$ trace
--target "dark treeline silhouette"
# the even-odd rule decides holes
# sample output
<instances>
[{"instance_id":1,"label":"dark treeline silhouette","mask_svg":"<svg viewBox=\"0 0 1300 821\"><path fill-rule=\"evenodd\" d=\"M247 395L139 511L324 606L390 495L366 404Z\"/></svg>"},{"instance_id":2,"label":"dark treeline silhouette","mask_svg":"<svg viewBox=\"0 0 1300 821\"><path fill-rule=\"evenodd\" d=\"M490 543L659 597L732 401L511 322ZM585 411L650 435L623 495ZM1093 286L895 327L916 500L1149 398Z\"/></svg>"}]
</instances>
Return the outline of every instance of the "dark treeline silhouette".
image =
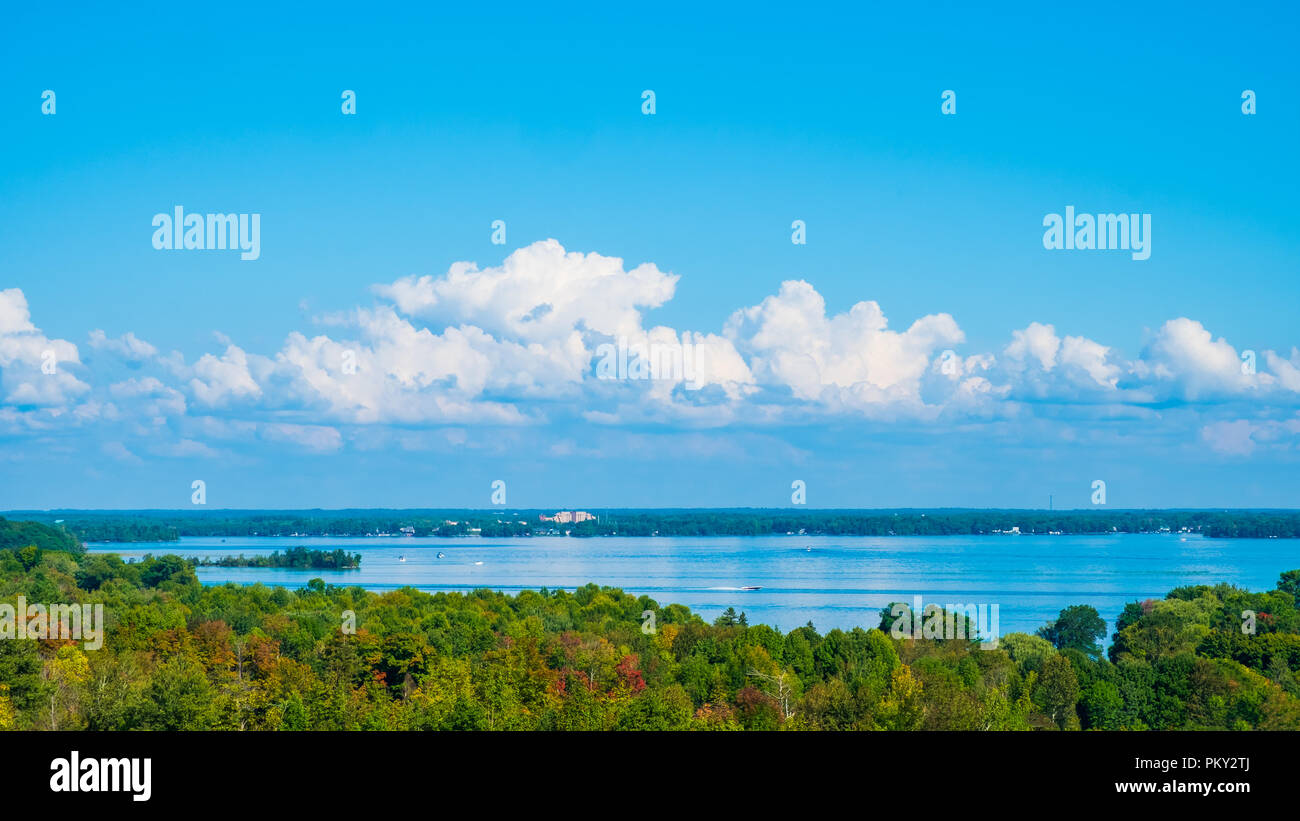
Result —
<instances>
[{"instance_id":1,"label":"dark treeline silhouette","mask_svg":"<svg viewBox=\"0 0 1300 821\"><path fill-rule=\"evenodd\" d=\"M49 525L61 519L61 527L83 541L137 542L175 540L180 537L403 535L403 527L420 536L473 536L496 537L567 534L573 536L755 536L791 534L841 536L925 536L990 534L1018 529L1021 534L1081 534L1181 532L1228 538L1300 538L1300 510L1068 510L1064 511L972 509L898 510L696 509L658 510L591 509L597 519L574 524L541 521L540 516L556 510L428 510L350 510L244 511L234 510L50 511L9 513Z\"/></svg>"}]
</instances>

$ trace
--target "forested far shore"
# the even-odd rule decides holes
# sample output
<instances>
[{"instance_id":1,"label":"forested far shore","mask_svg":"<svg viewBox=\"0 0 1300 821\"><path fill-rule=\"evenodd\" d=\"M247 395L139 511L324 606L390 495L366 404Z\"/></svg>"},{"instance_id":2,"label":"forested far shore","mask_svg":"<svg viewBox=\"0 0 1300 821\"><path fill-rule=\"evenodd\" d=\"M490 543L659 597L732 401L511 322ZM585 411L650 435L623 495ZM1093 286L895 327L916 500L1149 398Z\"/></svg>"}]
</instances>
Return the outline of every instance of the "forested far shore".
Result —
<instances>
[{"instance_id":1,"label":"forested far shore","mask_svg":"<svg viewBox=\"0 0 1300 821\"><path fill-rule=\"evenodd\" d=\"M477 537L562 536L685 537L797 535L824 536L928 536L1005 534L1042 535L1093 535L1111 533L1183 533L1219 538L1300 538L1300 510L1011 510L954 509L916 510L680 509L675 510L589 509L594 518L580 522L543 521L542 516L555 517L555 510L268 510L14 511L4 515L47 524L82 542L166 542L184 537L323 536L363 537L368 536Z\"/></svg>"},{"instance_id":2,"label":"forested far shore","mask_svg":"<svg viewBox=\"0 0 1300 821\"><path fill-rule=\"evenodd\" d=\"M37 551L62 551L76 554L84 551L84 545L72 532L59 526L51 526L34 520L24 521L12 521L0 516L0 550L7 549L16 550L34 556Z\"/></svg>"}]
</instances>

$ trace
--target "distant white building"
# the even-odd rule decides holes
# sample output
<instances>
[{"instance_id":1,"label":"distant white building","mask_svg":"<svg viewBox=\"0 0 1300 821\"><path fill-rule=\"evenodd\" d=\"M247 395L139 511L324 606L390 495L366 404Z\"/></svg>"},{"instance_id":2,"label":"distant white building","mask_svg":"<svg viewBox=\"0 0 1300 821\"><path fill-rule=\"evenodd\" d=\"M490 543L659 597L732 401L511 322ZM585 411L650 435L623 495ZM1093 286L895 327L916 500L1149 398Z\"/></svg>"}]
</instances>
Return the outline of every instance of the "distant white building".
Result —
<instances>
[{"instance_id":1,"label":"distant white building","mask_svg":"<svg viewBox=\"0 0 1300 821\"><path fill-rule=\"evenodd\" d=\"M579 523L590 520L595 520L596 516L584 511L559 511L553 516L540 515L540 521L559 523Z\"/></svg>"}]
</instances>

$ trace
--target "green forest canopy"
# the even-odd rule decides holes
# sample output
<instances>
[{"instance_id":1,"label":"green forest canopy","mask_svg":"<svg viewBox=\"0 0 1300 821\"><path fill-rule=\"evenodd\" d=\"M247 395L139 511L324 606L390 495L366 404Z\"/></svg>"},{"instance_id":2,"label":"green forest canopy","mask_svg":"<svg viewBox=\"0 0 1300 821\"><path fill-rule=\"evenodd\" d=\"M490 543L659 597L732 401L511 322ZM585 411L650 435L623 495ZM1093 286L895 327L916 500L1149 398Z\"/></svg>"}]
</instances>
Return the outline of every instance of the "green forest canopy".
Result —
<instances>
[{"instance_id":1,"label":"green forest canopy","mask_svg":"<svg viewBox=\"0 0 1300 821\"><path fill-rule=\"evenodd\" d=\"M58 525L47 525L32 521L10 521L0 516L0 549L22 548L31 545L43 551L62 551L72 553L84 553L84 547L75 535Z\"/></svg>"},{"instance_id":2,"label":"green forest canopy","mask_svg":"<svg viewBox=\"0 0 1300 821\"><path fill-rule=\"evenodd\" d=\"M192 564L175 555L124 563L117 555L0 548L0 601L103 603L108 627L103 649L87 651L76 640L0 641L0 728L123 730L281 729L842 730L1300 729L1300 609L1300 570L1284 573L1274 591L1252 593L1228 585L1181 587L1162 599L1130 603L1118 620L1108 653L1097 646L1099 616L1089 607L1068 608L1036 634L1010 633L992 650L967 640L899 640L872 625L820 634L811 624L785 633L728 612L710 625L684 607L589 584L575 591L427 593L408 588L379 593L312 580L303 588L199 584ZM1241 632L1248 611L1257 632Z\"/></svg>"}]
</instances>

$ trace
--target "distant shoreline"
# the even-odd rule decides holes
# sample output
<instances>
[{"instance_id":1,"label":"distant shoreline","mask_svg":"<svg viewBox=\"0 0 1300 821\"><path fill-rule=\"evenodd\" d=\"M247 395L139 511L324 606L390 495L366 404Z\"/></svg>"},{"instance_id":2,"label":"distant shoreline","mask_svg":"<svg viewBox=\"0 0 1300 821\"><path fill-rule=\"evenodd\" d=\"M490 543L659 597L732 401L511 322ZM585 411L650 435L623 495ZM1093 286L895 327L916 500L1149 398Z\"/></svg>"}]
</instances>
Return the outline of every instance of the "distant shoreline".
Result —
<instances>
[{"instance_id":1,"label":"distant shoreline","mask_svg":"<svg viewBox=\"0 0 1300 821\"><path fill-rule=\"evenodd\" d=\"M124 543L177 541L181 537L235 538L244 537L442 537L669 537L810 536L861 537L972 535L1085 535L1166 533L1224 538L1300 538L1300 510L1125 510L907 509L805 510L796 508L732 509L599 509L568 511L524 509L503 510L439 509L391 510L269 510L14 511L0 514L7 518L34 521L65 530L84 542Z\"/></svg>"},{"instance_id":2,"label":"distant shoreline","mask_svg":"<svg viewBox=\"0 0 1300 821\"><path fill-rule=\"evenodd\" d=\"M737 538L755 539L842 538L959 538L973 536L1041 537L1070 536L1116 536L1157 535L1208 538L1278 538L1274 537L1209 537L1199 532L1186 533L1151 531L1108 531L1100 532L977 533L887 534L765 533L752 535L720 534L692 534L688 535L658 534L654 535L618 534L586 536L559 534L533 534L509 536L485 536L481 534L468 534L452 536L421 535L413 537L388 534L351 534L333 533L313 535L297 534L182 535L175 539L123 541L105 540L83 540L83 544L89 547L123 544L179 543L182 539L275 539L282 540L305 539L361 539L384 540L400 543L409 539L429 540L538 539L558 538L579 539L669 539L695 538L712 539ZM229 549L249 548L248 545L232 544ZM424 540L414 547L428 546Z\"/></svg>"}]
</instances>

